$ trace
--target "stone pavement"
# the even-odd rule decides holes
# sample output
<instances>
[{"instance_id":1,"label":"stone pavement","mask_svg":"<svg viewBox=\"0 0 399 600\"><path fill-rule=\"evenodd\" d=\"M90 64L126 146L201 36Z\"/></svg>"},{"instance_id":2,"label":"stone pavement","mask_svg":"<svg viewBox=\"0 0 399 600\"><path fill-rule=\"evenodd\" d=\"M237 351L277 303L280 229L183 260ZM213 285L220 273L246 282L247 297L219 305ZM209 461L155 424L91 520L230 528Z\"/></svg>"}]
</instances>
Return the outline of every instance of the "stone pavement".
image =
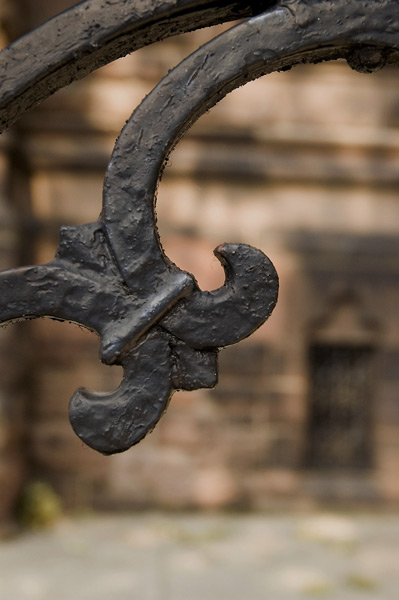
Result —
<instances>
[{"instance_id":1,"label":"stone pavement","mask_svg":"<svg viewBox=\"0 0 399 600\"><path fill-rule=\"evenodd\" d=\"M277 515L216 515L138 514L118 516L94 516L64 521L50 532L33 533L0 543L0 600L273 600L327 598L338 600L386 600L399 598L399 515L318 514L281 516Z\"/></svg>"}]
</instances>

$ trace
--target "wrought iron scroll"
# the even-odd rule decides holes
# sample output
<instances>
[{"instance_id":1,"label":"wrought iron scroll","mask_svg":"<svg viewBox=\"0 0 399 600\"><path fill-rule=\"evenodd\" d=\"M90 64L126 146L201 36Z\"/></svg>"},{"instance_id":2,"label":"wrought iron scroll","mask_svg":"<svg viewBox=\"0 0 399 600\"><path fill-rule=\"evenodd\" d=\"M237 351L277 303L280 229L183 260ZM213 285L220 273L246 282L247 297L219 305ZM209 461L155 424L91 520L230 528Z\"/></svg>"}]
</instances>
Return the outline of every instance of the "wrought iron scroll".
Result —
<instances>
[{"instance_id":1,"label":"wrought iron scroll","mask_svg":"<svg viewBox=\"0 0 399 600\"><path fill-rule=\"evenodd\" d=\"M118 139L105 177L103 209L97 222L61 230L61 241L53 262L0 272L0 321L47 316L78 322L100 334L100 358L107 364L121 364L124 369L123 381L115 392L104 394L79 388L70 401L70 420L77 435L92 447L105 454L123 451L141 440L153 428L165 410L174 390L215 386L217 378L217 350L247 337L268 318L277 301L278 277L272 264L262 252L244 244L223 244L214 251L226 271L225 285L211 292L201 292L193 276L179 269L164 253L158 237L155 220L156 186L169 152L195 120L231 90L262 75L302 63L343 58L355 69L368 73L399 61L399 13L397 0L288 0L274 1L144 0L86 0L8 47L0 55L0 120L3 130L35 104L59 88L126 53L170 35L237 18L246 19L202 47L171 71L133 113Z\"/></svg>"}]
</instances>

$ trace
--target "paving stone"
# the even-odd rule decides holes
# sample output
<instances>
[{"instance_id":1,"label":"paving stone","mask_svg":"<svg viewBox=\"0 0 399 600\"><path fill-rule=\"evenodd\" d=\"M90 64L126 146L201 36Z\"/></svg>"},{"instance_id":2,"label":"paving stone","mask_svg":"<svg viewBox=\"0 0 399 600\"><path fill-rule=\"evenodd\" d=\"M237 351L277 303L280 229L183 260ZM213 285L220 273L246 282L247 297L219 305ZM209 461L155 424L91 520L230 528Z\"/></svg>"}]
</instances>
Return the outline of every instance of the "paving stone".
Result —
<instances>
[{"instance_id":1,"label":"paving stone","mask_svg":"<svg viewBox=\"0 0 399 600\"><path fill-rule=\"evenodd\" d=\"M0 598L6 600L103 600L113 598L120 600L209 600L293 600L328 597L333 600L396 599L399 585L399 515L311 514L277 515L179 514L145 513L119 516L95 516L63 521L53 531L28 534L0 543Z\"/></svg>"}]
</instances>

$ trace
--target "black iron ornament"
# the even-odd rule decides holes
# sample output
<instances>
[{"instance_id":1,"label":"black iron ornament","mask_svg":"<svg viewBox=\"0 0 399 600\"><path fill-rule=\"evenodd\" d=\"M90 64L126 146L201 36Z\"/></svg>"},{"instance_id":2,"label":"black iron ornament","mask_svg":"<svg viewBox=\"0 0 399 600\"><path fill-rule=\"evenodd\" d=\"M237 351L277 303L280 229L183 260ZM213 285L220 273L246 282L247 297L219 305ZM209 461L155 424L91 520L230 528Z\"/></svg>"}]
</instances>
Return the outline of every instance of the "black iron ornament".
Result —
<instances>
[{"instance_id":1,"label":"black iron ornament","mask_svg":"<svg viewBox=\"0 0 399 600\"><path fill-rule=\"evenodd\" d=\"M153 428L165 410L174 389L192 390L217 384L217 349L247 337L267 319L277 302L278 278L272 263L262 252L244 244L225 244L214 250L225 269L226 282L219 290L201 292L193 276L181 270L164 255L154 220L156 189L165 160L175 144L196 119L231 90L268 72L285 69L299 63L344 58L356 70L368 72L399 62L399 4L397 0L294 0L243 2L196 0L137 1L127 0L86 0L11 45L0 54L0 120L3 130L31 107L59 88L126 53L170 35L237 18L247 19L203 46L170 72L134 112L118 138L105 178L102 214L96 223L63 228L56 258L46 265L25 267L0 273L0 321L46 316L77 322L97 332L101 338L100 357L106 364L121 364L125 372L118 390L107 394L78 389L70 401L70 420L77 435L92 447L105 454L123 451L142 439Z\"/></svg>"}]
</instances>

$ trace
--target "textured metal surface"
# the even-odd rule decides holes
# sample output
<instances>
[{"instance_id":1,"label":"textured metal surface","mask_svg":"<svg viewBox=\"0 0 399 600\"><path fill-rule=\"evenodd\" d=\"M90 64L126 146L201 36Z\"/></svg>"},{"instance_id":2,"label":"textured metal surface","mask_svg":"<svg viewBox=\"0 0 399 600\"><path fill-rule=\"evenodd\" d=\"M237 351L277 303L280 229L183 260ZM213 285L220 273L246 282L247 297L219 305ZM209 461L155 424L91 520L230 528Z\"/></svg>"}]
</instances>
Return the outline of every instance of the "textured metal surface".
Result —
<instances>
[{"instance_id":1,"label":"textured metal surface","mask_svg":"<svg viewBox=\"0 0 399 600\"><path fill-rule=\"evenodd\" d=\"M97 68L144 46L177 34L259 13L274 3L273 0L257 0L252 2L237 0L85 0L74 7L52 19L28 35L23 37L4 50L0 65L0 131L8 126L24 112L59 88L85 76Z\"/></svg>"},{"instance_id":2,"label":"textured metal surface","mask_svg":"<svg viewBox=\"0 0 399 600\"><path fill-rule=\"evenodd\" d=\"M169 73L135 111L118 138L105 179L103 209L97 223L63 228L57 257L49 264L7 271L0 274L0 321L7 321L23 317L49 316L78 322L96 331L101 337L101 359L108 364L122 364L125 374L119 389L107 395L79 388L70 402L70 420L79 438L104 454L119 452L140 441L161 417L174 390L212 387L217 381L217 349L245 338L265 321L277 303L278 278L272 263L262 252L244 244L225 244L214 251L226 270L226 284L212 292L201 292L193 276L181 270L165 256L158 237L155 216L155 196L160 175L169 152L195 120L231 90L262 75L300 63L345 58L352 68L369 73L389 63L397 64L399 53L399 18L397 0L322 0L243 3L170 1L137 3L125 0L87 0L11 46L0 55L1 92L0 107L3 128L39 100L60 87L124 53L172 34L233 18L254 15L203 46Z\"/></svg>"}]
</instances>

